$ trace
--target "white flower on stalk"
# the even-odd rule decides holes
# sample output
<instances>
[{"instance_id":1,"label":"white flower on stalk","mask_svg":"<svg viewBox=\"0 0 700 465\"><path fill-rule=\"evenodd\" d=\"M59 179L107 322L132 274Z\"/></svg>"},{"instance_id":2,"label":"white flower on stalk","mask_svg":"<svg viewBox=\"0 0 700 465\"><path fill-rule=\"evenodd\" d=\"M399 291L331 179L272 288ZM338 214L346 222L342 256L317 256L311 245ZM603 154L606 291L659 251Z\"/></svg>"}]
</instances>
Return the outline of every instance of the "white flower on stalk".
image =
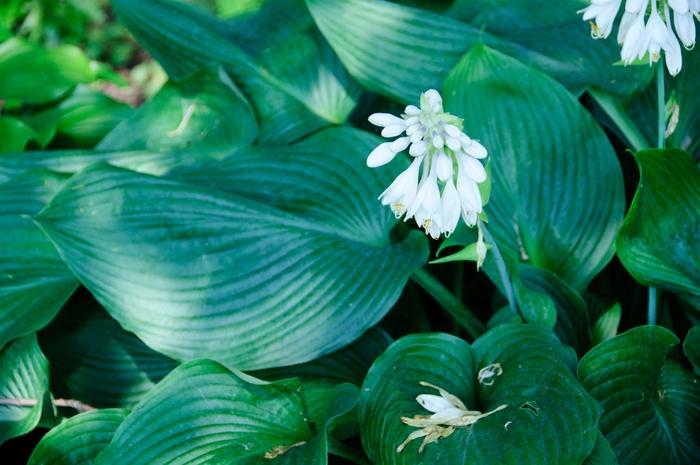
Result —
<instances>
[{"instance_id":1,"label":"white flower on stalk","mask_svg":"<svg viewBox=\"0 0 700 465\"><path fill-rule=\"evenodd\" d=\"M410 434L396 449L397 453L401 453L409 443L420 438L424 438L417 453L421 453L428 444L436 442L443 438L449 437L458 427L469 427L481 419L506 408L508 405L502 405L486 413L469 410L458 397L435 385L425 382L419 382L421 386L437 390L440 395L422 394L417 396L416 401L432 415L417 415L413 417L401 417L402 422L418 429Z\"/></svg>"},{"instance_id":2,"label":"white flower on stalk","mask_svg":"<svg viewBox=\"0 0 700 465\"><path fill-rule=\"evenodd\" d=\"M486 180L487 174L480 160L487 157L487 151L480 143L472 139L463 132L463 120L444 111L440 94L432 88L421 95L419 108L410 104L400 117L385 113L375 113L369 117L370 123L383 128L380 135L388 138L399 137L391 142L382 143L369 154L366 165L373 168L388 164L400 152L407 150L414 160L379 197L383 205L389 205L396 217L407 221L412 218L432 237L436 239L442 234L449 235L454 231L461 217L470 228L476 224L478 216L483 210L483 204L478 185Z\"/></svg>"},{"instance_id":3,"label":"white flower on stalk","mask_svg":"<svg viewBox=\"0 0 700 465\"><path fill-rule=\"evenodd\" d=\"M618 43L622 46L621 53L622 62L628 65L647 56L651 64L661 59L661 50L665 55L666 65L670 74L674 76L681 72L682 62L681 42L687 50L695 46L696 29L694 17L700 20L700 0L626 0L623 15L621 19L617 37ZM591 0L591 4L581 11L584 20L591 21L592 36L596 39L609 37L623 0ZM671 20L673 15L673 25Z\"/></svg>"}]
</instances>

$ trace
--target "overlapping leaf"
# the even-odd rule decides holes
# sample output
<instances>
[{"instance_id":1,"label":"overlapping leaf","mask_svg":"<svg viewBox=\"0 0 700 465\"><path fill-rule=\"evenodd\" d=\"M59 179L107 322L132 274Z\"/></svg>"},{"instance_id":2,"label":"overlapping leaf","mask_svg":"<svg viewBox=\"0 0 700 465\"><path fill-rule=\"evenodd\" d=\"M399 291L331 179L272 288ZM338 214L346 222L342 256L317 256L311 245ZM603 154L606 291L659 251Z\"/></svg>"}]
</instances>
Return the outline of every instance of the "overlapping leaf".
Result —
<instances>
[{"instance_id":1,"label":"overlapping leaf","mask_svg":"<svg viewBox=\"0 0 700 465\"><path fill-rule=\"evenodd\" d=\"M404 464L424 464L439 465L511 463L534 464L562 464L580 463L592 452L596 439L598 410L595 402L576 381L570 369L572 355L547 330L525 325L502 325L490 331L475 342L472 349L463 341L451 336L438 334L406 336L395 343L377 360L369 373L361 391L360 410L363 445L375 465ZM449 436L427 446L421 455L415 442L399 453L396 449L415 429L402 423L399 417L430 414L417 404L415 399L418 394L437 394L418 382L432 383L457 396L472 410L491 411L503 405L508 407L478 421L471 427L459 427ZM480 369L496 363L502 367L502 374L481 384L476 376Z\"/></svg>"},{"instance_id":2,"label":"overlapping leaf","mask_svg":"<svg viewBox=\"0 0 700 465\"><path fill-rule=\"evenodd\" d=\"M96 76L95 70L79 48L71 46L63 46L52 49L48 49L14 38L0 44L0 99L33 104L41 104L55 99L63 95L78 83L93 81Z\"/></svg>"},{"instance_id":3,"label":"overlapping leaf","mask_svg":"<svg viewBox=\"0 0 700 465\"><path fill-rule=\"evenodd\" d=\"M327 124L343 122L354 107L358 91L326 44L315 35L308 15L299 0L270 2L258 11L255 17L226 22L219 20L200 9L174 0L157 0L146 2L135 0L112 0L112 4L120 19L134 34L142 45L154 55L172 78L181 79L213 64L219 64L234 76L249 96L259 115L262 126L261 141L282 143L294 140Z\"/></svg>"},{"instance_id":4,"label":"overlapping leaf","mask_svg":"<svg viewBox=\"0 0 700 465\"><path fill-rule=\"evenodd\" d=\"M3 232L3 243L0 249L0 348L14 338L31 333L45 326L55 315L77 286L77 280L63 262L50 242L29 217L41 210L52 196L61 187L64 177L44 171L39 171L21 176L0 185L0 228Z\"/></svg>"},{"instance_id":5,"label":"overlapping leaf","mask_svg":"<svg viewBox=\"0 0 700 465\"><path fill-rule=\"evenodd\" d=\"M641 283L665 288L685 295L700 308L700 211L700 171L687 153L676 150L647 150L635 154L641 173L641 181L617 240L618 256L629 272Z\"/></svg>"},{"instance_id":6,"label":"overlapping leaf","mask_svg":"<svg viewBox=\"0 0 700 465\"><path fill-rule=\"evenodd\" d=\"M250 144L255 140L257 132L257 124L252 108L224 71L212 69L204 70L184 81L167 83L164 88L150 100L140 107L133 116L123 122L107 135L99 144L97 148L103 150L131 150L146 149L165 151L180 151L196 149L198 154L224 154L229 153L239 146Z\"/></svg>"},{"instance_id":7,"label":"overlapping leaf","mask_svg":"<svg viewBox=\"0 0 700 465\"><path fill-rule=\"evenodd\" d=\"M462 60L449 75L443 86L446 109L452 113L465 117L465 132L483 143L489 149L493 179L491 199L486 209L490 220L489 228L501 251L511 263L523 262L551 271L580 291L612 258L614 237L622 221L624 202L621 170L615 154L605 134L583 107L559 84L545 75L487 47L477 45Z\"/></svg>"},{"instance_id":8,"label":"overlapping leaf","mask_svg":"<svg viewBox=\"0 0 700 465\"><path fill-rule=\"evenodd\" d=\"M93 465L98 454L108 445L117 429L128 413L127 409L105 409L86 412L70 418L54 428L45 435L37 445L28 461L28 465Z\"/></svg>"},{"instance_id":9,"label":"overlapping leaf","mask_svg":"<svg viewBox=\"0 0 700 465\"><path fill-rule=\"evenodd\" d=\"M174 361L148 348L135 336L122 328L90 299L74 299L66 305L64 310L41 336L40 341L44 351L51 364L52 392L57 396L75 399L95 407L131 407L136 403L177 365Z\"/></svg>"},{"instance_id":10,"label":"overlapping leaf","mask_svg":"<svg viewBox=\"0 0 700 465\"><path fill-rule=\"evenodd\" d=\"M553 76L575 92L592 85L623 93L629 93L647 80L648 72L611 67L618 49L614 43L591 40L587 25L575 13L581 7L574 1L552 2L533 13L531 4L525 0L510 2L491 0L460 2L451 10L454 16L467 20L469 24L438 13L379 0L306 0L315 21L350 73L366 88L406 103L414 103L422 91L438 87L448 73L470 47L481 42L513 56Z\"/></svg>"},{"instance_id":11,"label":"overlapping leaf","mask_svg":"<svg viewBox=\"0 0 700 465\"><path fill-rule=\"evenodd\" d=\"M697 463L700 458L700 386L696 378L676 361L667 357L670 350L679 343L675 335L664 328L656 326L637 327L599 344L580 361L578 372L581 382L602 405L605 410L600 422L602 431L615 452L621 464L649 465L667 462L683 465Z\"/></svg>"},{"instance_id":12,"label":"overlapping leaf","mask_svg":"<svg viewBox=\"0 0 700 465\"><path fill-rule=\"evenodd\" d=\"M289 149L252 149L192 171L178 173L186 182L151 177L103 165L90 168L74 176L37 219L59 250L69 267L115 319L154 349L180 360L210 357L245 370L305 362L349 344L386 314L398 297L411 271L425 262L426 243L419 233L410 234L404 241L392 245L388 235L396 220L375 199L396 173L393 169L368 171L363 161L378 139L360 131L343 129L324 132Z\"/></svg>"},{"instance_id":13,"label":"overlapping leaf","mask_svg":"<svg viewBox=\"0 0 700 465\"><path fill-rule=\"evenodd\" d=\"M164 465L218 463L254 463L251 459L262 460L266 453L272 453L279 447L298 445L311 439L312 432L305 418L303 401L299 384L293 380L269 384L242 378L215 362L203 360L187 363L177 368L152 390L117 429L111 442L97 458L96 465L114 465L128 463L132 465Z\"/></svg>"},{"instance_id":14,"label":"overlapping leaf","mask_svg":"<svg viewBox=\"0 0 700 465\"><path fill-rule=\"evenodd\" d=\"M44 397L48 390L48 362L40 350L35 336L31 335L15 340L0 351L0 444L11 438L24 434L32 430L39 422L41 415Z\"/></svg>"}]
</instances>

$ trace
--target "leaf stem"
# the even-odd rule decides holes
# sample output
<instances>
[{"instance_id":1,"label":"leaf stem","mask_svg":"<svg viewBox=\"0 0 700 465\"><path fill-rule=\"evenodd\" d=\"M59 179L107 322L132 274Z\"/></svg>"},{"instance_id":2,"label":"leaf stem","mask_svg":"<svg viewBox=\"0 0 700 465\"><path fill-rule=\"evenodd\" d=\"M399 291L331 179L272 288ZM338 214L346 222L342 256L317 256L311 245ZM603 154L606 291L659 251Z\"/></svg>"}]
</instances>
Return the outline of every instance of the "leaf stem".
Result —
<instances>
[{"instance_id":1,"label":"leaf stem","mask_svg":"<svg viewBox=\"0 0 700 465\"><path fill-rule=\"evenodd\" d=\"M481 335L485 330L484 326L468 308L437 279L424 269L417 269L410 278L437 301L440 306L455 319L460 326L464 328L471 337L475 339Z\"/></svg>"},{"instance_id":2,"label":"leaf stem","mask_svg":"<svg viewBox=\"0 0 700 465\"><path fill-rule=\"evenodd\" d=\"M74 399L64 399L61 398L52 400L55 406L60 407L72 408L80 412L94 410L95 408L91 406ZM15 399L2 398L0 401L0 405L23 407L32 407L37 405L38 401L35 399L25 399L21 398Z\"/></svg>"},{"instance_id":3,"label":"leaf stem","mask_svg":"<svg viewBox=\"0 0 700 465\"><path fill-rule=\"evenodd\" d=\"M657 147L661 149L665 147L666 116L665 113L665 76L664 61L660 60L657 64L657 132ZM649 325L655 325L657 318L657 306L659 297L657 289L651 285L648 289L648 297L647 320Z\"/></svg>"},{"instance_id":4,"label":"leaf stem","mask_svg":"<svg viewBox=\"0 0 700 465\"><path fill-rule=\"evenodd\" d=\"M626 139L630 146L636 151L639 151L651 147L649 143L625 110L617 100L609 94L596 88L592 88L587 91L593 99L616 125Z\"/></svg>"},{"instance_id":5,"label":"leaf stem","mask_svg":"<svg viewBox=\"0 0 700 465\"><path fill-rule=\"evenodd\" d=\"M666 126L665 109L665 72L663 60L660 60L658 64L657 75L657 101L658 109L657 107L658 124L657 128L658 132L657 139L657 148L663 149L665 146L665 130Z\"/></svg>"},{"instance_id":6,"label":"leaf stem","mask_svg":"<svg viewBox=\"0 0 700 465\"><path fill-rule=\"evenodd\" d=\"M518 309L511 281L507 271L507 266L498 246L492 235L491 235L484 222L480 221L479 226L482 230L487 243L491 244L491 249L498 272L503 286L506 299L513 314L518 314Z\"/></svg>"}]
</instances>

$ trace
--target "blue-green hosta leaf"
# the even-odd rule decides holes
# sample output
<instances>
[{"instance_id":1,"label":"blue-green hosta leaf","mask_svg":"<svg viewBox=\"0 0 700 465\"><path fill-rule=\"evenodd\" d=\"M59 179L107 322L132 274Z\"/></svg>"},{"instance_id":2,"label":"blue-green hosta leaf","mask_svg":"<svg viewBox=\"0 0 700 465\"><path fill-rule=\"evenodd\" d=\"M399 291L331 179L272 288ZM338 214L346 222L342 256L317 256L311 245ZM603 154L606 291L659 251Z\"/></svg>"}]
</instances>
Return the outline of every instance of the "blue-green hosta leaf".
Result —
<instances>
[{"instance_id":1,"label":"blue-green hosta leaf","mask_svg":"<svg viewBox=\"0 0 700 465\"><path fill-rule=\"evenodd\" d=\"M12 38L0 44L0 99L33 104L41 104L55 99L63 95L78 83L93 81L96 76L95 71L90 62L79 48L66 45L51 49L46 49L42 47L16 38Z\"/></svg>"},{"instance_id":2,"label":"blue-green hosta leaf","mask_svg":"<svg viewBox=\"0 0 700 465\"><path fill-rule=\"evenodd\" d=\"M581 360L578 371L580 381L602 405L604 410L600 423L601 430L614 450L621 464L649 465L661 463L672 463L680 465L696 464L700 459L700 384L693 374L681 367L675 360L667 358L669 351L679 343L677 337L667 329L657 326L646 326L632 329L598 345Z\"/></svg>"},{"instance_id":3,"label":"blue-green hosta leaf","mask_svg":"<svg viewBox=\"0 0 700 465\"><path fill-rule=\"evenodd\" d=\"M435 334L407 336L394 343L373 365L362 387L360 401L360 415L363 445L375 465L414 464L446 465L512 463L545 465L550 464L567 465L580 462L592 452L596 439L598 410L595 402L576 381L569 366L572 355L549 331L527 325L501 325L485 334L471 347L461 340L444 334ZM401 422L400 418L429 413L417 404L416 395L438 393L422 386L420 382L432 383L459 397L468 408L487 412L504 405L508 407L477 421L473 426L457 428L451 435L427 446L422 453L418 453L420 438L398 454L397 447L416 429ZM496 363L503 369L500 375L479 380L479 370Z\"/></svg>"},{"instance_id":4,"label":"blue-green hosta leaf","mask_svg":"<svg viewBox=\"0 0 700 465\"><path fill-rule=\"evenodd\" d=\"M312 439L312 432L306 420L301 388L297 381L291 380L268 384L249 378L242 378L214 361L200 360L181 365L156 386L126 418L116 431L111 442L98 456L95 465L148 465L241 464L264 463L263 455L283 447L297 445Z\"/></svg>"},{"instance_id":5,"label":"blue-green hosta leaf","mask_svg":"<svg viewBox=\"0 0 700 465\"><path fill-rule=\"evenodd\" d=\"M646 150L635 154L641 173L640 183L617 240L618 256L627 270L641 283L656 286L689 296L691 301L700 301L700 198L700 171L688 153L677 150Z\"/></svg>"},{"instance_id":6,"label":"blue-green hosta leaf","mask_svg":"<svg viewBox=\"0 0 700 465\"><path fill-rule=\"evenodd\" d=\"M648 71L615 68L611 66L620 50L613 41L592 41L586 24L576 15L577 7L572 0L548 2L539 6L536 15L527 1L507 2L496 0L484 0L455 5L453 14L470 23L463 22L447 16L382 0L305 0L315 21L350 73L366 88L406 103L414 103L422 92L429 88L437 88L463 54L474 44L481 42L513 56L551 75L576 92L592 84L619 93L629 93L647 80ZM473 6L469 11L461 11L463 6ZM528 8L527 13L520 17L525 4Z\"/></svg>"},{"instance_id":7,"label":"blue-green hosta leaf","mask_svg":"<svg viewBox=\"0 0 700 465\"><path fill-rule=\"evenodd\" d=\"M9 439L26 433L34 429L39 422L41 415L44 396L48 390L48 362L42 353L37 342L35 334L15 340L0 351L0 444Z\"/></svg>"},{"instance_id":8,"label":"blue-green hosta leaf","mask_svg":"<svg viewBox=\"0 0 700 465\"><path fill-rule=\"evenodd\" d=\"M615 235L622 221L624 202L621 170L614 151L605 134L590 115L563 86L547 76L485 46L475 46L462 60L449 75L443 86L446 110L465 117L465 132L483 143L489 151L493 176L491 199L486 208L489 219L489 228L506 260L513 264L523 262L551 271L576 289L581 290L612 258Z\"/></svg>"},{"instance_id":9,"label":"blue-green hosta leaf","mask_svg":"<svg viewBox=\"0 0 700 465\"><path fill-rule=\"evenodd\" d=\"M177 365L174 361L148 348L135 336L125 330L91 299L81 299L77 296L67 304L54 322L40 336L41 347L51 364L52 391L55 396L75 399L95 407L130 407L135 404Z\"/></svg>"},{"instance_id":10,"label":"blue-green hosta leaf","mask_svg":"<svg viewBox=\"0 0 700 465\"><path fill-rule=\"evenodd\" d=\"M106 136L98 145L97 149L124 150L149 149L159 151L191 150L195 148L198 153L225 154L242 145L248 145L255 140L257 132L257 123L252 109L245 98L223 70L203 70L203 71L183 81L167 83L156 95L137 110L133 116L124 121Z\"/></svg>"},{"instance_id":11,"label":"blue-green hosta leaf","mask_svg":"<svg viewBox=\"0 0 700 465\"><path fill-rule=\"evenodd\" d=\"M153 349L179 360L210 357L241 369L257 369L305 362L349 344L385 315L397 299L412 271L424 263L427 253L426 242L417 231L398 244L389 242L389 234L396 220L375 200L399 169L367 170L364 159L378 139L361 131L340 129L327 131L285 150L251 149L202 168L195 173L179 172L188 182L152 177L103 165L90 168L74 176L37 219L71 269L111 315Z\"/></svg>"},{"instance_id":12,"label":"blue-green hosta leaf","mask_svg":"<svg viewBox=\"0 0 700 465\"><path fill-rule=\"evenodd\" d=\"M6 182L25 173L39 169L44 169L66 175L71 175L91 165L102 162L140 172L160 176L181 165L197 165L211 156L195 151L163 152L139 150L115 150L97 151L79 150L33 151L20 153L4 154L0 159L0 182Z\"/></svg>"},{"instance_id":13,"label":"blue-green hosta leaf","mask_svg":"<svg viewBox=\"0 0 700 465\"><path fill-rule=\"evenodd\" d=\"M0 348L14 338L31 333L48 324L78 285L77 280L63 262L50 242L31 220L30 216L40 211L63 183L64 177L45 171L40 171L21 176L0 185L0 229L3 235L3 241L0 250Z\"/></svg>"},{"instance_id":14,"label":"blue-green hosta leaf","mask_svg":"<svg viewBox=\"0 0 700 465\"><path fill-rule=\"evenodd\" d=\"M117 429L128 413L127 409L106 409L85 412L70 418L48 432L37 445L29 459L28 465L93 465L98 454L108 445Z\"/></svg>"},{"instance_id":15,"label":"blue-green hosta leaf","mask_svg":"<svg viewBox=\"0 0 700 465\"><path fill-rule=\"evenodd\" d=\"M224 22L195 7L173 0L156 0L145 2L138 0L112 0L112 4L120 19L134 34L142 45L153 54L172 78L181 79L213 64L219 64L239 82L257 111L261 122L261 141L284 143L298 138L330 123L342 123L353 109L359 90L346 74L338 60L329 48L312 29L313 25L300 0L269 2L252 17Z\"/></svg>"}]
</instances>

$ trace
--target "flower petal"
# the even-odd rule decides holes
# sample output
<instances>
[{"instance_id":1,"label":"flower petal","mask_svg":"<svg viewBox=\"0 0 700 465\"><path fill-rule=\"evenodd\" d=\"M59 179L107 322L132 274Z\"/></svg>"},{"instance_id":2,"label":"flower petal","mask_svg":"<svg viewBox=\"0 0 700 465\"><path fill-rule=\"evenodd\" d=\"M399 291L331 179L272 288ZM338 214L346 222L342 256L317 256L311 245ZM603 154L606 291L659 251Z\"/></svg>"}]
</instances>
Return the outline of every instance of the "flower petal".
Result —
<instances>
[{"instance_id":1,"label":"flower petal","mask_svg":"<svg viewBox=\"0 0 700 465\"><path fill-rule=\"evenodd\" d=\"M403 119L391 114L387 113L375 113L369 116L368 121L375 126L384 127L392 126L396 125L405 124Z\"/></svg>"},{"instance_id":2,"label":"flower petal","mask_svg":"<svg viewBox=\"0 0 700 465\"><path fill-rule=\"evenodd\" d=\"M389 142L381 144L372 151L369 155L367 159L367 167L374 168L385 165L393 160L397 153L391 149L392 142Z\"/></svg>"}]
</instances>

